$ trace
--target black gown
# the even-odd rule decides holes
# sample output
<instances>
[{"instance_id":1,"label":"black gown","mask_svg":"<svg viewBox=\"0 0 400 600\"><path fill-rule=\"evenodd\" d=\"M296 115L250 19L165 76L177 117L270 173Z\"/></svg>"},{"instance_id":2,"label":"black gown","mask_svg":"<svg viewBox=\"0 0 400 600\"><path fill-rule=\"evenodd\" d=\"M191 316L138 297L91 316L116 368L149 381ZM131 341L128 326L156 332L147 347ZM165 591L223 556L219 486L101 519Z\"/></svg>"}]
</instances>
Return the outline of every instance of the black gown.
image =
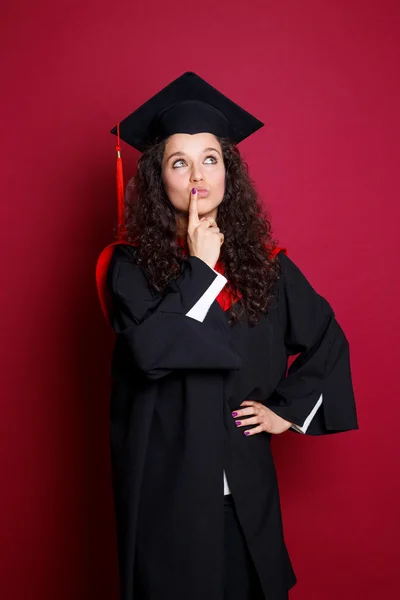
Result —
<instances>
[{"instance_id":1,"label":"black gown","mask_svg":"<svg viewBox=\"0 0 400 600\"><path fill-rule=\"evenodd\" d=\"M111 323L116 335L112 361L112 389L110 411L110 440L120 576L121 600L221 600L223 596L223 530L224 514L223 469L226 475L247 544L267 600L288 600L288 591L297 581L284 540L277 478L270 446L271 434L265 432L246 437L230 415L246 399L258 400L285 419L301 427L322 394L323 400L305 434L320 435L358 429L357 417L351 378L348 342L328 302L316 292L293 261L281 251L277 256L281 269L272 306L255 327L243 322L228 327L228 313L214 300L202 322L186 315L209 288L218 274L199 258L190 256L183 264L180 277L170 283L162 296L150 290L143 270L134 264L135 247L123 244L115 249L107 274L107 283L112 299ZM299 354L287 372L288 355Z\"/></svg>"}]
</instances>

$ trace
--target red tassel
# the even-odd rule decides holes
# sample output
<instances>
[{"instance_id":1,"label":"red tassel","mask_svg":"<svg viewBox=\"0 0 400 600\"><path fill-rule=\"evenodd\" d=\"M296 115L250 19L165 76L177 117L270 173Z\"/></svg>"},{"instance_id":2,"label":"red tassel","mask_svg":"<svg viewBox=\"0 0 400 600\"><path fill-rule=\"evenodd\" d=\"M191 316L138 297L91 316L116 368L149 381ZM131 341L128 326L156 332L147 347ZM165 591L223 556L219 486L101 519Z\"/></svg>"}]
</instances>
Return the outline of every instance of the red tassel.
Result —
<instances>
[{"instance_id":1,"label":"red tassel","mask_svg":"<svg viewBox=\"0 0 400 600\"><path fill-rule=\"evenodd\" d=\"M116 148L117 157L116 162L116 175L117 193L118 215L118 223L117 228L118 236L118 240L124 239L125 235L125 220L124 191L123 170L120 146L119 123L117 125L117 134L118 138Z\"/></svg>"}]
</instances>

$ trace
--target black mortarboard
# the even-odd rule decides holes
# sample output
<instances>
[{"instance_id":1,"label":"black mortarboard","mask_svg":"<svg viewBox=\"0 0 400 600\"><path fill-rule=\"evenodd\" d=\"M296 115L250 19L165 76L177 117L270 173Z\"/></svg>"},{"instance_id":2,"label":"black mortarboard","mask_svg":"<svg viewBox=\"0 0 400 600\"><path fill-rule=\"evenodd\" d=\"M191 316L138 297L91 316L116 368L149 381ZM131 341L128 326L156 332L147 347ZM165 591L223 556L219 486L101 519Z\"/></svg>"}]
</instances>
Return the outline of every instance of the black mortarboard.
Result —
<instances>
[{"instance_id":1,"label":"black mortarboard","mask_svg":"<svg viewBox=\"0 0 400 600\"><path fill-rule=\"evenodd\" d=\"M208 132L220 137L227 137L237 144L265 125L193 72L187 72L170 83L119 123L119 130L120 138L135 148L142 152L156 140L160 141L176 133L194 133ZM110 132L117 135L117 126Z\"/></svg>"},{"instance_id":2,"label":"black mortarboard","mask_svg":"<svg viewBox=\"0 0 400 600\"><path fill-rule=\"evenodd\" d=\"M237 144L261 128L264 124L193 72L186 72L169 84L143 104L110 131L117 136L117 188L118 210L118 238L123 239L125 234L124 211L124 191L122 163L119 143L121 139L142 152L154 142L163 140L176 133L186 133L193 134L205 132L221 137L226 137Z\"/></svg>"}]
</instances>

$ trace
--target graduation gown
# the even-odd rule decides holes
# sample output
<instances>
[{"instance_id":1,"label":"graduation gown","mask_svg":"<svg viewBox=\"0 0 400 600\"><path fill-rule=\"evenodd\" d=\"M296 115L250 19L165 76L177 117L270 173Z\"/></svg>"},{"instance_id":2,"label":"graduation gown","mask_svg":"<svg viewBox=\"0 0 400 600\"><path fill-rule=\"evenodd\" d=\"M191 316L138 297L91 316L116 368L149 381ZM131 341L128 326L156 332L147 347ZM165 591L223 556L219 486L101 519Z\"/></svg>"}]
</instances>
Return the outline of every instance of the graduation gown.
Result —
<instances>
[{"instance_id":1,"label":"graduation gown","mask_svg":"<svg viewBox=\"0 0 400 600\"><path fill-rule=\"evenodd\" d=\"M225 472L244 534L267 600L287 600L289 590L297 581L284 540L277 478L270 446L271 434L264 432L247 437L236 425L231 414L246 399L256 400L293 423L296 431L312 435L330 434L358 428L350 368L348 342L328 302L316 292L293 261L281 251L277 254L282 274L276 285L273 304L256 326L250 326L245 322L228 326L228 311L216 299L221 293L217 284L218 273L199 258L190 256L184 263L179 278L170 282L165 293L160 296L149 288L144 271L134 263L136 247L121 243L99 257L97 272L100 299L116 335L112 359L112 386L110 410L110 441L120 577L121 600L223 600L223 534L224 512L223 476ZM287 371L288 355L300 354L297 358Z\"/></svg>"}]
</instances>

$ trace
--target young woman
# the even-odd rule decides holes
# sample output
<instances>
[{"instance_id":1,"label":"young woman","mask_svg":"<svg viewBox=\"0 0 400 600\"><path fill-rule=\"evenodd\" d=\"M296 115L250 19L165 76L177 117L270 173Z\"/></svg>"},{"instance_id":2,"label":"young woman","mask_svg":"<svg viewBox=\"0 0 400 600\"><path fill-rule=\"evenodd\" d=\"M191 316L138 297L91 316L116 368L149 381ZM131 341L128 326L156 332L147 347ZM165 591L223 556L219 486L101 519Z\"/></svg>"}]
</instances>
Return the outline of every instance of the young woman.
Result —
<instances>
[{"instance_id":1,"label":"young woman","mask_svg":"<svg viewBox=\"0 0 400 600\"><path fill-rule=\"evenodd\" d=\"M348 342L328 302L315 291L297 266L272 238L270 221L261 204L236 145L263 125L195 74L187 72L158 93L119 125L120 137L142 152L125 211L126 223L119 223L120 239L103 250L97 265L97 282L102 307L116 334L112 363L111 448L122 600L285 600L296 579L284 540L276 474L270 447L271 436L289 430L308 435L324 435L358 428L350 368ZM287 371L288 355L298 355L291 366Z\"/></svg>"}]
</instances>

